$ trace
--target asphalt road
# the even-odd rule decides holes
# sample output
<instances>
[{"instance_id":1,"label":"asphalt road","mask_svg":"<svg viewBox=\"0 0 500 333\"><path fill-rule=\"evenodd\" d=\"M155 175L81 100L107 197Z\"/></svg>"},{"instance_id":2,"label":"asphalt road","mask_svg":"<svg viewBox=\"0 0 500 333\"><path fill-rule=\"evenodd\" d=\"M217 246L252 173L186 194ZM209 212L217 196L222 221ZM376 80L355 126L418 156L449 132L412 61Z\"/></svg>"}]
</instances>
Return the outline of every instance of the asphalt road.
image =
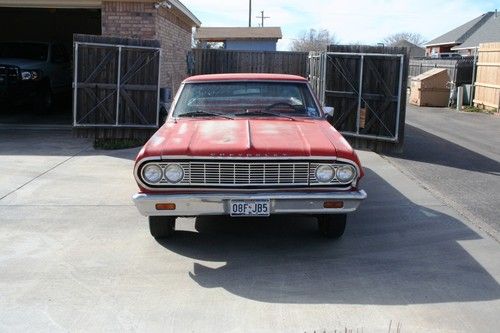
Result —
<instances>
[{"instance_id":1,"label":"asphalt road","mask_svg":"<svg viewBox=\"0 0 500 333\"><path fill-rule=\"evenodd\" d=\"M500 226L500 117L483 114L459 112L444 108L421 108L408 105L407 112L405 143L404 153L391 155L387 158L405 173L414 178L438 197L484 229L493 234L499 240Z\"/></svg>"},{"instance_id":2,"label":"asphalt road","mask_svg":"<svg viewBox=\"0 0 500 333\"><path fill-rule=\"evenodd\" d=\"M149 234L146 219L138 214L129 197L138 189L132 177L133 159L138 150L94 151L87 141L52 131L0 131L0 332L7 332L270 332L497 332L500 315L500 244L379 155L369 152L359 152L367 173L361 184L369 196L356 213L350 215L345 236L339 241L324 240L317 233L315 219L295 216L274 217L267 219L233 219L216 217L178 220L175 238L157 243Z\"/></svg>"}]
</instances>

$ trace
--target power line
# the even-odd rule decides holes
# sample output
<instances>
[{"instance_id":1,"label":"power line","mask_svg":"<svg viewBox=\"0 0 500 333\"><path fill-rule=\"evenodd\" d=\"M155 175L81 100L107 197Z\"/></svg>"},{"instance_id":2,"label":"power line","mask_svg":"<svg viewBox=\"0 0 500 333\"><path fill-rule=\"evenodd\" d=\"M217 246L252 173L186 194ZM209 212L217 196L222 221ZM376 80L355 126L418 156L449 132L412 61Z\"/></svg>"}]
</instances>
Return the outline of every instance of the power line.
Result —
<instances>
[{"instance_id":1,"label":"power line","mask_svg":"<svg viewBox=\"0 0 500 333\"><path fill-rule=\"evenodd\" d=\"M263 10L259 13L261 13L261 16L257 16L256 18L260 18L261 20L261 27L264 27L264 20L271 17L265 16L264 15L264 10Z\"/></svg>"}]
</instances>

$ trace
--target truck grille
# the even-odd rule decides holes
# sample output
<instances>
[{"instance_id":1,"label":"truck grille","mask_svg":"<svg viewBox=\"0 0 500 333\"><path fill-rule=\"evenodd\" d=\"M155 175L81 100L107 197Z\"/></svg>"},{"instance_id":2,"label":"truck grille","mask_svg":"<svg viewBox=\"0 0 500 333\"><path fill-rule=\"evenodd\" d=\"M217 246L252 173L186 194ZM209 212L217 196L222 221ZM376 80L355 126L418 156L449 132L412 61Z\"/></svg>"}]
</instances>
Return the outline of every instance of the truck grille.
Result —
<instances>
[{"instance_id":1,"label":"truck grille","mask_svg":"<svg viewBox=\"0 0 500 333\"><path fill-rule=\"evenodd\" d=\"M8 65L4 65L0 64L0 83L6 83L8 82L17 80L19 76L19 68L15 66Z\"/></svg>"}]
</instances>

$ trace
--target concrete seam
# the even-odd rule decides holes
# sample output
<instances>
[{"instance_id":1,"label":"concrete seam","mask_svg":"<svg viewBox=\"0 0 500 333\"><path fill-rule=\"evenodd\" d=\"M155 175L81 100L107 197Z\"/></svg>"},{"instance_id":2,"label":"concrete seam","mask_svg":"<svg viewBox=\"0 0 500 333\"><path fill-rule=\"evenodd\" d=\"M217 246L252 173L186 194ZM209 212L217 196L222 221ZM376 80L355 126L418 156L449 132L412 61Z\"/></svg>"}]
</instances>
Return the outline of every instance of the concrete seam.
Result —
<instances>
[{"instance_id":1,"label":"concrete seam","mask_svg":"<svg viewBox=\"0 0 500 333\"><path fill-rule=\"evenodd\" d=\"M14 193L23 188L37 179L43 176L65 163L77 156L83 152L88 150L90 148L84 148L73 155L57 164L38 175L20 186L1 197L0 196L0 201L4 199Z\"/></svg>"}]
</instances>

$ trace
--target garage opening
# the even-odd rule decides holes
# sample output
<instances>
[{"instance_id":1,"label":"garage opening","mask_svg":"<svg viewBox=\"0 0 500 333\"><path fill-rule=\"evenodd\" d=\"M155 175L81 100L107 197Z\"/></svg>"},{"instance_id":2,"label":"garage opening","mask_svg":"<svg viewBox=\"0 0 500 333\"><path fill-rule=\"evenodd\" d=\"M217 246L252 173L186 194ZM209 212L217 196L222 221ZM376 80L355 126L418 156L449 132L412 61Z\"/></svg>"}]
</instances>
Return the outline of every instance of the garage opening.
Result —
<instances>
[{"instance_id":1,"label":"garage opening","mask_svg":"<svg viewBox=\"0 0 500 333\"><path fill-rule=\"evenodd\" d=\"M75 9L57 8L22 8L0 7L0 124L72 124L71 92L73 65L73 57L72 42L74 33L101 35L101 10L94 8Z\"/></svg>"}]
</instances>

